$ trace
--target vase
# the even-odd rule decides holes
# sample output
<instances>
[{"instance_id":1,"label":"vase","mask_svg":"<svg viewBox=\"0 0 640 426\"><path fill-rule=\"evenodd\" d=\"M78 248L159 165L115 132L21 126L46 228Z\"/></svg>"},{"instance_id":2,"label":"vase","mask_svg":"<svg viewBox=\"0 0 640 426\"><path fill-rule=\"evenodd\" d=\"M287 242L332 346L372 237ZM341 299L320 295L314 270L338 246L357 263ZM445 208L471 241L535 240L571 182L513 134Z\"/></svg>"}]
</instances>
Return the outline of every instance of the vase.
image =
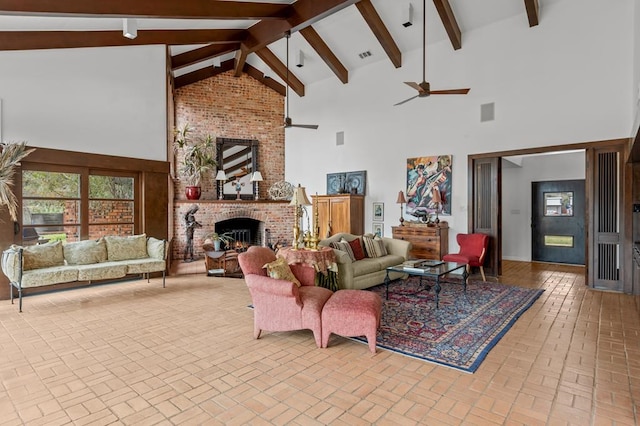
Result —
<instances>
[{"instance_id":1,"label":"vase","mask_svg":"<svg viewBox=\"0 0 640 426\"><path fill-rule=\"evenodd\" d=\"M214 240L214 250L217 251L221 251L221 240Z\"/></svg>"},{"instance_id":2,"label":"vase","mask_svg":"<svg viewBox=\"0 0 640 426\"><path fill-rule=\"evenodd\" d=\"M187 186L185 190L186 198L189 200L196 200L200 199L201 193L201 187L199 186Z\"/></svg>"}]
</instances>

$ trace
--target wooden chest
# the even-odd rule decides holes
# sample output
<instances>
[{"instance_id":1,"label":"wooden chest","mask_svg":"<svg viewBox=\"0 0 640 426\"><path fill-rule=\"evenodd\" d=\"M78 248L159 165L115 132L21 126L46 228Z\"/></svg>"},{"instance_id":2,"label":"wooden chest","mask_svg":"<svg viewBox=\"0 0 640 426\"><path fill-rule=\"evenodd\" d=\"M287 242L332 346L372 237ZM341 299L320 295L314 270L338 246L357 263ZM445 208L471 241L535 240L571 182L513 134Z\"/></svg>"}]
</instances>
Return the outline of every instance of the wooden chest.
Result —
<instances>
[{"instance_id":1,"label":"wooden chest","mask_svg":"<svg viewBox=\"0 0 640 426\"><path fill-rule=\"evenodd\" d=\"M425 224L412 224L392 227L393 238L409 241L413 244L410 253L410 258L441 260L444 255L448 253L448 226L446 223L439 226L428 226Z\"/></svg>"}]
</instances>

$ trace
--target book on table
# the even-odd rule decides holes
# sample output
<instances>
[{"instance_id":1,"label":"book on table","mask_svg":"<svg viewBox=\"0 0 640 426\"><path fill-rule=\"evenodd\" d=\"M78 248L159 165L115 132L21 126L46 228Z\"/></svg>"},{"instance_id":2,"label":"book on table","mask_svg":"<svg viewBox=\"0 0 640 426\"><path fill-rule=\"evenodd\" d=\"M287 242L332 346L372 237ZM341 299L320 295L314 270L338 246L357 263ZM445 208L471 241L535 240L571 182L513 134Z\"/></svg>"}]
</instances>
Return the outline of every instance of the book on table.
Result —
<instances>
[{"instance_id":1,"label":"book on table","mask_svg":"<svg viewBox=\"0 0 640 426\"><path fill-rule=\"evenodd\" d=\"M402 266L404 270L410 272L414 272L421 273L430 271L431 269L444 263L445 262L438 260L434 260L417 259L413 260L409 260L404 262Z\"/></svg>"},{"instance_id":2,"label":"book on table","mask_svg":"<svg viewBox=\"0 0 640 426\"><path fill-rule=\"evenodd\" d=\"M406 266L413 267L417 266L425 261L424 259L410 259L403 262L403 266Z\"/></svg>"}]
</instances>

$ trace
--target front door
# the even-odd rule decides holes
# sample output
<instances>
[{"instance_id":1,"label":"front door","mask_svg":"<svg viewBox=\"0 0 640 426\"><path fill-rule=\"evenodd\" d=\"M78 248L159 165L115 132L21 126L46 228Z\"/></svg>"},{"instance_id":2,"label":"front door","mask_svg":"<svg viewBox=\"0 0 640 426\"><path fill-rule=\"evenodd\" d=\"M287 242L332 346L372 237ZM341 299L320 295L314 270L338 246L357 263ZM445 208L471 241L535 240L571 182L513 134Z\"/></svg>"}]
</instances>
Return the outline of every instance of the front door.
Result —
<instances>
[{"instance_id":1,"label":"front door","mask_svg":"<svg viewBox=\"0 0 640 426\"><path fill-rule=\"evenodd\" d=\"M585 265L585 180L565 180L558 181L532 182L532 261L538 261Z\"/></svg>"}]
</instances>

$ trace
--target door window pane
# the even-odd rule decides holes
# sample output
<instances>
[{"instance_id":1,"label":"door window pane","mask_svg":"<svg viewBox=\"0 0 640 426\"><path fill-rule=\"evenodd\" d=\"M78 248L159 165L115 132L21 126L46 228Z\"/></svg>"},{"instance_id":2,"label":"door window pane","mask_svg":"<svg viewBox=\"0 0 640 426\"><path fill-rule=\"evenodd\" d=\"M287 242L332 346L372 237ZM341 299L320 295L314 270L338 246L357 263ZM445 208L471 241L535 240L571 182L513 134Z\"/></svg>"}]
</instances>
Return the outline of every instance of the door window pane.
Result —
<instances>
[{"instance_id":1,"label":"door window pane","mask_svg":"<svg viewBox=\"0 0 640 426\"><path fill-rule=\"evenodd\" d=\"M573 192L546 192L544 195L544 216L552 216L556 217L567 216L573 216Z\"/></svg>"},{"instance_id":2,"label":"door window pane","mask_svg":"<svg viewBox=\"0 0 640 426\"><path fill-rule=\"evenodd\" d=\"M574 243L574 236L546 235L544 237L544 242L545 246L560 247L573 247Z\"/></svg>"}]
</instances>

